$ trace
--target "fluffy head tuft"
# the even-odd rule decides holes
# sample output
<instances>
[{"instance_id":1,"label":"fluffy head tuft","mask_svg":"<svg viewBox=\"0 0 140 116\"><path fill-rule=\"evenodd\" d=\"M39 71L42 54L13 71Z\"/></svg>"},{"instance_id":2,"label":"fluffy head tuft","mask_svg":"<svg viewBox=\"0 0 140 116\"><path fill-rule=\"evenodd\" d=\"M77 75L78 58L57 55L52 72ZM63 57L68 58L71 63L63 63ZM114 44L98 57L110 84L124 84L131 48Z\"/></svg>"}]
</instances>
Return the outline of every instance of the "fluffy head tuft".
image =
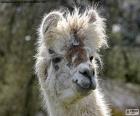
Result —
<instances>
[{"instance_id":1,"label":"fluffy head tuft","mask_svg":"<svg viewBox=\"0 0 140 116\"><path fill-rule=\"evenodd\" d=\"M84 39L89 39L95 49L98 49L104 46L107 46L106 35L104 29L105 28L104 21L105 19L100 17L96 10L97 9L90 8L86 9L83 13L80 13L79 9L77 8L76 7L72 13L64 11L65 12L55 11L54 11L44 16L42 23L39 29L40 40L41 39L45 39L49 44L51 40L51 39L58 38L70 39L72 34L76 34ZM55 37L55 35L59 36L60 37ZM65 13L65 17L64 15Z\"/></svg>"}]
</instances>

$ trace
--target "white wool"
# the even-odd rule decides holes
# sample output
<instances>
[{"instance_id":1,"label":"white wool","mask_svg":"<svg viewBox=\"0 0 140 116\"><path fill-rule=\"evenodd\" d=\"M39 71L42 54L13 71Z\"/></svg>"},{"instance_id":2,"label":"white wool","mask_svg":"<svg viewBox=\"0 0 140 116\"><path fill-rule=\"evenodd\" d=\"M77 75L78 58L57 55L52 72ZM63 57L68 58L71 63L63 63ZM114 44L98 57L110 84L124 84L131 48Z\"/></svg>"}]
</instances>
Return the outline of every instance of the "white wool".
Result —
<instances>
[{"instance_id":1,"label":"white wool","mask_svg":"<svg viewBox=\"0 0 140 116\"><path fill-rule=\"evenodd\" d=\"M70 36L71 29L77 29L79 34L80 35L85 37L84 45L89 47L90 48L92 48L95 55L100 58L96 51L97 50L104 46L107 46L107 43L105 31L104 19L100 17L96 10L91 8L85 10L82 14L80 13L78 8L75 8L74 12L73 13L67 12L65 17L63 17L63 12L55 11L52 12L45 16L43 19L39 29L38 30L39 37L38 40L38 44L35 69L38 77L42 94L44 98L45 105L47 109L50 116L110 116L110 109L109 111L108 106L106 103L98 85L97 89L92 91L92 93L87 96L83 97L80 96L76 91L71 88L68 87L73 84L71 84L70 80L66 85L67 79L66 72L71 73L75 71L70 71L69 72L67 68L61 66L61 70L63 70L64 74L63 73L57 74L66 77L66 78L56 78L56 73L53 70L53 64L48 64L48 63L51 58L51 57L48 53L48 48L52 48L59 54L64 54L63 49L62 51L63 46L67 41L71 39L71 34ZM46 22L46 19L52 14L56 14L61 17L56 26L55 26L49 30L47 34L44 33L44 26ZM45 71L47 67L48 69L47 71L48 75L47 80L43 80L46 78ZM95 72L96 70L96 66L97 66L95 61L93 61L93 65L95 68ZM71 101L72 99L74 103L70 103ZM66 103L61 102L66 100ZM77 94L77 96L75 99L75 94ZM76 56L72 58L74 60ZM66 61L62 62L64 64L65 62ZM91 53L91 49L89 50Z\"/></svg>"}]
</instances>

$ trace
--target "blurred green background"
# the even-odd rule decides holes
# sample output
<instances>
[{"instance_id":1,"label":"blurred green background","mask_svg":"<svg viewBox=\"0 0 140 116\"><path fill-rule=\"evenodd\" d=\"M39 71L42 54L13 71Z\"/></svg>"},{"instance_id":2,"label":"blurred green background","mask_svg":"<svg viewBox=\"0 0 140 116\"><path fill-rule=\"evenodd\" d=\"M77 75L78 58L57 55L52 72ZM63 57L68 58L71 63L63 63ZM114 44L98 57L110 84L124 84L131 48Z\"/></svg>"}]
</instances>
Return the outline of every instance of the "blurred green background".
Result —
<instances>
[{"instance_id":1,"label":"blurred green background","mask_svg":"<svg viewBox=\"0 0 140 116\"><path fill-rule=\"evenodd\" d=\"M47 114L43 108L43 107L39 91L39 87L38 83L37 78L34 73L34 64L35 60L33 57L35 54L35 49L37 37L37 29L39 25L44 14L54 9L64 8L73 9L74 3L83 8L87 5L91 5L93 3L97 5L101 15L107 19L107 28L108 42L110 47L108 49L101 51L104 64L103 71L100 72L100 82L107 100L111 107L113 116L125 116L125 108L140 108L140 1L138 0L45 0L40 1L32 0L32 2L26 2L22 0L12 0L8 3L4 3L0 0L0 116L47 116Z\"/></svg>"}]
</instances>

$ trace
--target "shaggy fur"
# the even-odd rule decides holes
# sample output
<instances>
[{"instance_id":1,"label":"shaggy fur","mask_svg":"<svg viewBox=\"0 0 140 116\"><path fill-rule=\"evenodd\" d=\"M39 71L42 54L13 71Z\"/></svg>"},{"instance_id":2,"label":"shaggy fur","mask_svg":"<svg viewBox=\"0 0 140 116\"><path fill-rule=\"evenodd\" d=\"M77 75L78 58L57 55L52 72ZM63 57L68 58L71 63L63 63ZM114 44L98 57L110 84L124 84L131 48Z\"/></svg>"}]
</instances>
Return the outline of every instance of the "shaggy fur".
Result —
<instances>
[{"instance_id":1,"label":"shaggy fur","mask_svg":"<svg viewBox=\"0 0 140 116\"><path fill-rule=\"evenodd\" d=\"M106 37L104 29L105 28L104 23L104 19L100 17L95 9L89 8L91 9L86 9L83 13L79 13L79 11L76 7L73 13L66 12L64 17L64 12L54 11L44 16L39 29L38 49L37 47L38 52L36 56L36 64L35 69L39 80L41 91L44 97L44 101L50 116L109 116L110 112L107 105L104 100L103 95L101 94L97 79L97 66L95 58L100 58L97 52L102 46L107 46ZM90 90L82 89L78 89L76 84L78 79L78 84L82 85L89 82L89 80L80 74L79 75L79 71L84 67L88 67L88 69L93 69L94 71L93 77L94 79L93 85L97 85L96 89Z\"/></svg>"}]
</instances>

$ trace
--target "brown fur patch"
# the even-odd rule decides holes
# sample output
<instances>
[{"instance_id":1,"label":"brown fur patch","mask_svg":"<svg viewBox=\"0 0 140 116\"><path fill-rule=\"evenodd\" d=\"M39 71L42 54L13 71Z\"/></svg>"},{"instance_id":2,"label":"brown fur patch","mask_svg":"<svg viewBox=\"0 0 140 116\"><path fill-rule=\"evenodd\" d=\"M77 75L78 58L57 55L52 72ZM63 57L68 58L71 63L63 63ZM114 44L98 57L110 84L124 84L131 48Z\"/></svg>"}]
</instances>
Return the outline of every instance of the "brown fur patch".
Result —
<instances>
[{"instance_id":1,"label":"brown fur patch","mask_svg":"<svg viewBox=\"0 0 140 116\"><path fill-rule=\"evenodd\" d=\"M66 57L68 61L72 64L77 65L81 63L86 61L87 59L86 55L86 51L81 47L79 46L75 46L77 47L73 47L68 50L66 54ZM77 56L74 61L75 62L72 62L72 58L76 55Z\"/></svg>"},{"instance_id":2,"label":"brown fur patch","mask_svg":"<svg viewBox=\"0 0 140 116\"><path fill-rule=\"evenodd\" d=\"M84 42L83 44L84 38L84 37L80 35L81 34L76 31L78 30L73 29L72 32L72 37L71 41L75 42L78 44L72 43L70 44L68 48L67 46L66 58L69 62L70 64L74 64L76 66L81 63L86 61L87 60L87 56L86 52L84 48ZM74 61L72 61L72 58L75 57Z\"/></svg>"}]
</instances>

